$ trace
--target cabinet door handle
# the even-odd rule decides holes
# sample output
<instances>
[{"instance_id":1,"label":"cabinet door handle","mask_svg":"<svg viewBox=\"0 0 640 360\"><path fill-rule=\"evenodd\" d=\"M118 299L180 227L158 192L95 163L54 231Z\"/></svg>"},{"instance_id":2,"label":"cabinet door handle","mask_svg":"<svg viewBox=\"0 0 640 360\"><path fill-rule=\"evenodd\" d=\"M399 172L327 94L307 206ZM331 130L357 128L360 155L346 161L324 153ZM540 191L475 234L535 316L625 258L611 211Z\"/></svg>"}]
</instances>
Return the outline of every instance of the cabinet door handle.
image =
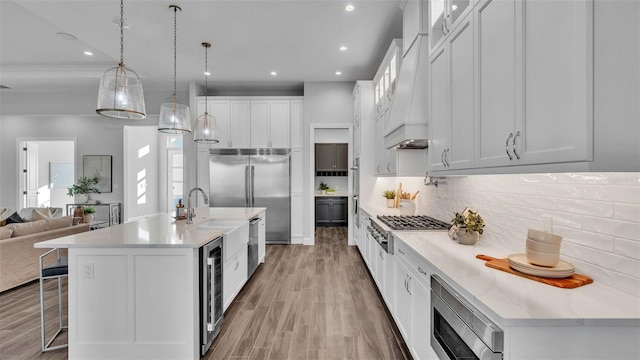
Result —
<instances>
[{"instance_id":1,"label":"cabinet door handle","mask_svg":"<svg viewBox=\"0 0 640 360\"><path fill-rule=\"evenodd\" d=\"M427 276L427 274L419 265L418 269L418 273L419 272L424 275Z\"/></svg>"},{"instance_id":2,"label":"cabinet door handle","mask_svg":"<svg viewBox=\"0 0 640 360\"><path fill-rule=\"evenodd\" d=\"M382 251L380 251L379 254L382 260L384 260L383 253L382 255Z\"/></svg>"},{"instance_id":3,"label":"cabinet door handle","mask_svg":"<svg viewBox=\"0 0 640 360\"><path fill-rule=\"evenodd\" d=\"M386 168L388 169L386 170L390 172L390 162L388 162Z\"/></svg>"},{"instance_id":4,"label":"cabinet door handle","mask_svg":"<svg viewBox=\"0 0 640 360\"><path fill-rule=\"evenodd\" d=\"M520 155L517 153L516 146L516 138L521 135L521 132L519 131L518 130L516 134L513 138L512 145L513 154L514 153L516 157L516 159L520 159Z\"/></svg>"},{"instance_id":5,"label":"cabinet door handle","mask_svg":"<svg viewBox=\"0 0 640 360\"><path fill-rule=\"evenodd\" d=\"M408 293L409 292L408 287L408 274L405 278L404 285L405 285L405 289Z\"/></svg>"},{"instance_id":6,"label":"cabinet door handle","mask_svg":"<svg viewBox=\"0 0 640 360\"><path fill-rule=\"evenodd\" d=\"M445 165L446 167L450 167L450 163L449 165L447 158L447 155L450 150L450 148L446 148L448 149L445 149L444 155L444 159Z\"/></svg>"},{"instance_id":7,"label":"cabinet door handle","mask_svg":"<svg viewBox=\"0 0 640 360\"><path fill-rule=\"evenodd\" d=\"M236 265L234 271L238 269L239 265L239 261L237 257L235 258L236 262Z\"/></svg>"},{"instance_id":8,"label":"cabinet door handle","mask_svg":"<svg viewBox=\"0 0 640 360\"><path fill-rule=\"evenodd\" d=\"M445 156L446 149L444 149L441 154L441 161L444 167L446 167L446 163L444 159L444 154Z\"/></svg>"},{"instance_id":9,"label":"cabinet door handle","mask_svg":"<svg viewBox=\"0 0 640 360\"><path fill-rule=\"evenodd\" d=\"M513 160L513 158L509 152L509 140L513 137L513 133L510 133L506 141L505 146L506 153L508 156L509 160Z\"/></svg>"},{"instance_id":10,"label":"cabinet door handle","mask_svg":"<svg viewBox=\"0 0 640 360\"><path fill-rule=\"evenodd\" d=\"M412 279L412 278L409 274L407 282L407 293L408 291L409 295L413 295L412 294L410 290L410 283Z\"/></svg>"},{"instance_id":11,"label":"cabinet door handle","mask_svg":"<svg viewBox=\"0 0 640 360\"><path fill-rule=\"evenodd\" d=\"M380 165L377 165L376 169L377 173L380 173Z\"/></svg>"},{"instance_id":12,"label":"cabinet door handle","mask_svg":"<svg viewBox=\"0 0 640 360\"><path fill-rule=\"evenodd\" d=\"M402 249L398 249L398 251L399 253L404 255L404 253Z\"/></svg>"}]
</instances>

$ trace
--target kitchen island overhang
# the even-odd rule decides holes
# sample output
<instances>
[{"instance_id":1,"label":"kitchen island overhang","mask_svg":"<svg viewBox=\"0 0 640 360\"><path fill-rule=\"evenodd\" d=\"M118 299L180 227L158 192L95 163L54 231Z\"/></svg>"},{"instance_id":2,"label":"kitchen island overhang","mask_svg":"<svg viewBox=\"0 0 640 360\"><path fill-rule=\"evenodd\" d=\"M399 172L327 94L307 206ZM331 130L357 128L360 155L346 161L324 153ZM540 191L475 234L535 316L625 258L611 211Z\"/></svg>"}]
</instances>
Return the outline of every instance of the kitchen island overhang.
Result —
<instances>
[{"instance_id":1,"label":"kitchen island overhang","mask_svg":"<svg viewBox=\"0 0 640 360\"><path fill-rule=\"evenodd\" d=\"M33 246L40 248L68 248L69 268L69 359L98 359L125 358L148 359L200 359L199 248L223 235L223 231L200 225L213 220L248 220L264 213L267 208L209 208L198 210L194 223L188 225L183 221L176 221L168 214L162 214L99 230L38 243Z\"/></svg>"}]
</instances>

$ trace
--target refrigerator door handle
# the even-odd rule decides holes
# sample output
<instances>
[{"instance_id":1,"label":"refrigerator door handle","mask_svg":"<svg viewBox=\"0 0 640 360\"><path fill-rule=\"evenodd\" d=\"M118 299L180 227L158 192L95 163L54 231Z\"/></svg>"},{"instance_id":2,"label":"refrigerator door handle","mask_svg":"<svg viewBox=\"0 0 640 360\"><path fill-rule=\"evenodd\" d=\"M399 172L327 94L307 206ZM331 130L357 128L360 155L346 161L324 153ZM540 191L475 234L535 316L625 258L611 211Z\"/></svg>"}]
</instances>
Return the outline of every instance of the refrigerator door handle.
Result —
<instances>
[{"instance_id":1,"label":"refrigerator door handle","mask_svg":"<svg viewBox=\"0 0 640 360\"><path fill-rule=\"evenodd\" d=\"M250 184L251 192L251 207L253 207L255 202L254 197L254 186L255 168L252 164L251 169L251 180Z\"/></svg>"},{"instance_id":2,"label":"refrigerator door handle","mask_svg":"<svg viewBox=\"0 0 640 360\"><path fill-rule=\"evenodd\" d=\"M249 205L249 166L245 166L245 207L248 207Z\"/></svg>"}]
</instances>

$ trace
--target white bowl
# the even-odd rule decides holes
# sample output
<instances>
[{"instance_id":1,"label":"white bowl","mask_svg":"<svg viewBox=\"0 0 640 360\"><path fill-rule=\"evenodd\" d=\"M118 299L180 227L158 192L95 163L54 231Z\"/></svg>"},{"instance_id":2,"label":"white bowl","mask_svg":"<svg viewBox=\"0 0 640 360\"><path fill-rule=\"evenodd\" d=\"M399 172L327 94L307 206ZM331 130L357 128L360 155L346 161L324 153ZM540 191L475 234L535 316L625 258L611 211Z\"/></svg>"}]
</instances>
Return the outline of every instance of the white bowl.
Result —
<instances>
[{"instance_id":1,"label":"white bowl","mask_svg":"<svg viewBox=\"0 0 640 360\"><path fill-rule=\"evenodd\" d=\"M560 257L559 253L548 253L532 251L527 249L526 252L527 259L530 263L541 266L552 267L556 265L559 261Z\"/></svg>"},{"instance_id":2,"label":"white bowl","mask_svg":"<svg viewBox=\"0 0 640 360\"><path fill-rule=\"evenodd\" d=\"M562 238L561 236L533 229L528 229L528 238L532 240L556 245L560 245Z\"/></svg>"},{"instance_id":3,"label":"white bowl","mask_svg":"<svg viewBox=\"0 0 640 360\"><path fill-rule=\"evenodd\" d=\"M551 244L537 241L528 238L526 241L526 249L538 252L549 253L559 253L560 251L560 245Z\"/></svg>"}]
</instances>

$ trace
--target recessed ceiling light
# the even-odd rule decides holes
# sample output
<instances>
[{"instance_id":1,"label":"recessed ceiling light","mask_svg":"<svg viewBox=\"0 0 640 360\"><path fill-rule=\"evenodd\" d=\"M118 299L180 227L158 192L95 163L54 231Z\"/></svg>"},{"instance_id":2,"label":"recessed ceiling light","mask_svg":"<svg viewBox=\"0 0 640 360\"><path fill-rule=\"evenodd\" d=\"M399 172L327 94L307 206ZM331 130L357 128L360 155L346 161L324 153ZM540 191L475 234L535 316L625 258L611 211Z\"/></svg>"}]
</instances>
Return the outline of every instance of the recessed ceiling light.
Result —
<instances>
[{"instance_id":1,"label":"recessed ceiling light","mask_svg":"<svg viewBox=\"0 0 640 360\"><path fill-rule=\"evenodd\" d=\"M339 76L340 75L342 75L342 72L340 71L336 71L335 74Z\"/></svg>"},{"instance_id":2,"label":"recessed ceiling light","mask_svg":"<svg viewBox=\"0 0 640 360\"><path fill-rule=\"evenodd\" d=\"M204 73L205 76L209 76L212 74L208 71L207 71L205 72Z\"/></svg>"},{"instance_id":3,"label":"recessed ceiling light","mask_svg":"<svg viewBox=\"0 0 640 360\"><path fill-rule=\"evenodd\" d=\"M342 46L338 49L341 51L346 51L347 49L347 47L346 46Z\"/></svg>"},{"instance_id":4,"label":"recessed ceiling light","mask_svg":"<svg viewBox=\"0 0 640 360\"><path fill-rule=\"evenodd\" d=\"M354 11L355 9L354 5L350 4L349 4L345 6L345 11L350 12Z\"/></svg>"},{"instance_id":5,"label":"recessed ceiling light","mask_svg":"<svg viewBox=\"0 0 640 360\"><path fill-rule=\"evenodd\" d=\"M77 37L71 34L63 32L57 32L56 35L66 40L73 41L77 40Z\"/></svg>"},{"instance_id":6,"label":"recessed ceiling light","mask_svg":"<svg viewBox=\"0 0 640 360\"><path fill-rule=\"evenodd\" d=\"M84 51L84 54L88 56L93 56L93 53L90 51Z\"/></svg>"},{"instance_id":7,"label":"recessed ceiling light","mask_svg":"<svg viewBox=\"0 0 640 360\"><path fill-rule=\"evenodd\" d=\"M270 75L275 76L277 75L277 72L273 71L272 72L271 70Z\"/></svg>"},{"instance_id":8,"label":"recessed ceiling light","mask_svg":"<svg viewBox=\"0 0 640 360\"><path fill-rule=\"evenodd\" d=\"M457 10L458 6L456 5L452 5L452 9L453 11Z\"/></svg>"}]
</instances>

